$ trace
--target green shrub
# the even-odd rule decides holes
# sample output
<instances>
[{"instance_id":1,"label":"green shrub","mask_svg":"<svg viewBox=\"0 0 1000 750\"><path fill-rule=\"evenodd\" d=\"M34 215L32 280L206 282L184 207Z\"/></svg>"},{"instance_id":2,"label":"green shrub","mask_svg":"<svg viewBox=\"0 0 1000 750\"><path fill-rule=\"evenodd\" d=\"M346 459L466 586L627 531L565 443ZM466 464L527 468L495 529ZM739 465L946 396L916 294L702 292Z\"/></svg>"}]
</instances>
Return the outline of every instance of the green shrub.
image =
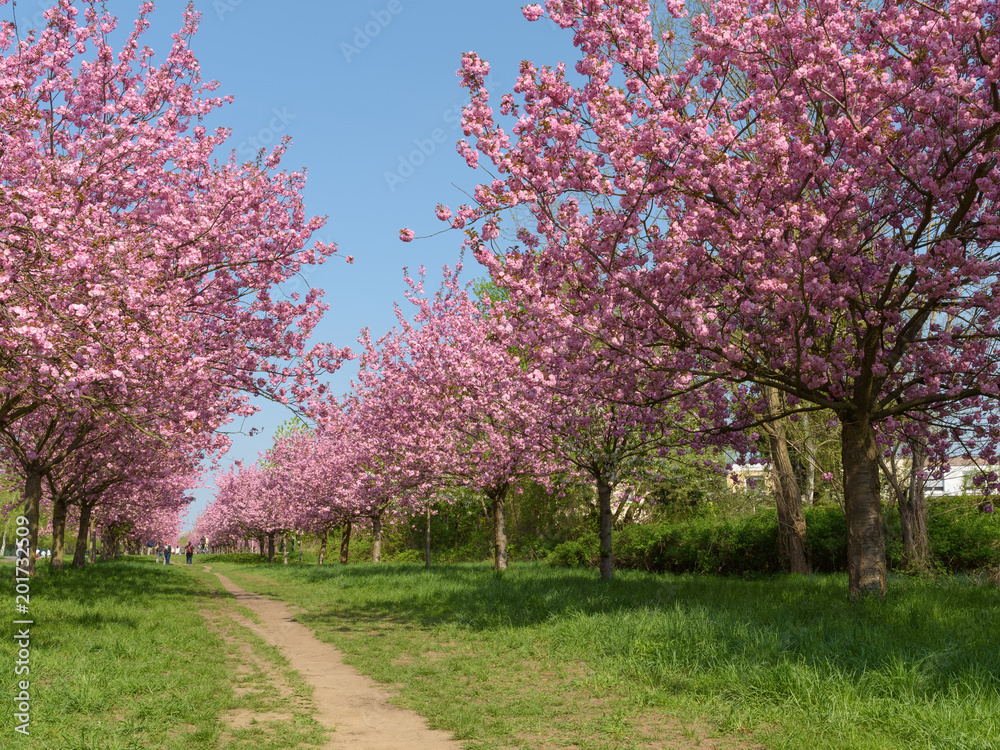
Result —
<instances>
[{"instance_id":1,"label":"green shrub","mask_svg":"<svg viewBox=\"0 0 1000 750\"><path fill-rule=\"evenodd\" d=\"M929 503L928 522L928 532L933 563L949 571L974 571L1000 565L1000 513L982 514L978 507L982 498L974 496L932 498Z\"/></svg>"},{"instance_id":2,"label":"green shrub","mask_svg":"<svg viewBox=\"0 0 1000 750\"><path fill-rule=\"evenodd\" d=\"M846 519L842 509L835 507L810 507L804 509L807 533L806 546L808 556L814 572L841 572L847 570L847 538Z\"/></svg>"},{"instance_id":3,"label":"green shrub","mask_svg":"<svg viewBox=\"0 0 1000 750\"><path fill-rule=\"evenodd\" d=\"M614 541L615 560L618 567L658 572L701 572L727 574L773 573L781 571L777 516L773 510L725 519L697 518L678 522L628 526L618 533ZM807 524L807 549L815 570L827 572L846 570L846 525L843 514L838 508L807 508L805 512Z\"/></svg>"},{"instance_id":4,"label":"green shrub","mask_svg":"<svg viewBox=\"0 0 1000 750\"><path fill-rule=\"evenodd\" d=\"M394 554L390 557L386 558L386 561L404 563L425 562L425 552L413 549L406 549Z\"/></svg>"},{"instance_id":5,"label":"green shrub","mask_svg":"<svg viewBox=\"0 0 1000 750\"><path fill-rule=\"evenodd\" d=\"M615 566L625 568L656 572L661 571L661 565L659 561L659 543L669 525L663 523L635 524L627 525L613 537L613 549Z\"/></svg>"},{"instance_id":6,"label":"green shrub","mask_svg":"<svg viewBox=\"0 0 1000 750\"><path fill-rule=\"evenodd\" d=\"M657 572L706 572L726 574L740 574L752 572L773 572L779 570L779 557L777 539L777 522L774 514L756 514L721 521L709 518L698 518L671 524L665 523L626 527L617 536L615 543L615 557L617 566Z\"/></svg>"},{"instance_id":7,"label":"green shrub","mask_svg":"<svg viewBox=\"0 0 1000 750\"><path fill-rule=\"evenodd\" d=\"M575 540L571 540L558 545L545 557L545 563L552 566L561 567L576 567L585 566L591 564L592 554L582 542Z\"/></svg>"},{"instance_id":8,"label":"green shrub","mask_svg":"<svg viewBox=\"0 0 1000 750\"><path fill-rule=\"evenodd\" d=\"M738 574L779 572L781 568L776 515L773 510L725 519L697 518L677 522L627 526L615 536L614 553L616 566L653 572ZM979 498L973 497L933 498L930 504L928 526L933 566L945 572L965 572L1000 566L1000 513L984 514L979 511ZM847 531L844 513L837 507L810 507L804 509L807 528L807 552L814 572L844 572L847 568ZM890 511L887 515L887 556L890 567L900 568L902 556L898 519Z\"/></svg>"}]
</instances>

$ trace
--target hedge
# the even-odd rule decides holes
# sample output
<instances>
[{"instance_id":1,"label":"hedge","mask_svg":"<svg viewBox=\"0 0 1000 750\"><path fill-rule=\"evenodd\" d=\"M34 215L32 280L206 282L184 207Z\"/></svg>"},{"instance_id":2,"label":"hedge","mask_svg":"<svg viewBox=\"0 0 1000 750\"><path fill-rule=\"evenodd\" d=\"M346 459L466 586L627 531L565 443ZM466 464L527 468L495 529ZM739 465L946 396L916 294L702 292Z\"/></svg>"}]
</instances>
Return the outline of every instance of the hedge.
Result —
<instances>
[{"instance_id":1,"label":"hedge","mask_svg":"<svg viewBox=\"0 0 1000 750\"><path fill-rule=\"evenodd\" d=\"M738 575L781 572L777 517L773 511L726 519L699 518L672 523L658 523L626 526L614 535L613 546L616 567L675 573L692 572ZM928 528L931 545L932 566L946 572L972 571L1000 566L1000 513L980 514L977 497L932 498L929 511ZM847 569L847 537L845 516L839 508L811 508L804 509L807 527L807 550L814 572L839 572ZM561 544L545 559L550 565L596 565L599 554L595 538ZM887 546L889 567L901 568L898 514L888 513L887 518Z\"/></svg>"}]
</instances>

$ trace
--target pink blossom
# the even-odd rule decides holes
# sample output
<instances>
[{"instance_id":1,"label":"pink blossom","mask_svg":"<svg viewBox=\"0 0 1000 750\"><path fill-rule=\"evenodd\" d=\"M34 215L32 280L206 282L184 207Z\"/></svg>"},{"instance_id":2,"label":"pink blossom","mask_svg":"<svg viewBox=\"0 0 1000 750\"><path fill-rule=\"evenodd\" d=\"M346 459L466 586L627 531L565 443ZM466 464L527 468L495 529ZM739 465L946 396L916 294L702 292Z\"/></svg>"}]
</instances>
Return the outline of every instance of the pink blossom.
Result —
<instances>
[{"instance_id":1,"label":"pink blossom","mask_svg":"<svg viewBox=\"0 0 1000 750\"><path fill-rule=\"evenodd\" d=\"M529 21L536 21L544 14L543 8L538 4L529 4L522 9L524 17Z\"/></svg>"}]
</instances>

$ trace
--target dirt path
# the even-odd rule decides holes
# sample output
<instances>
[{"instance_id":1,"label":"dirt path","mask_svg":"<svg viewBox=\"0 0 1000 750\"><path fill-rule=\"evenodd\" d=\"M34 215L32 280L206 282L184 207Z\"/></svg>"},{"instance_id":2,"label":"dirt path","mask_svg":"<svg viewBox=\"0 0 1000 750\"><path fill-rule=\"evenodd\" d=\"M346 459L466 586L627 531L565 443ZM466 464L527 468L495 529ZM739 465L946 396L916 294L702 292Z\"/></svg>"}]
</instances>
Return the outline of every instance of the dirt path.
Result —
<instances>
[{"instance_id":1,"label":"dirt path","mask_svg":"<svg viewBox=\"0 0 1000 750\"><path fill-rule=\"evenodd\" d=\"M255 613L264 624L251 626L265 641L281 650L290 663L314 689L313 698L317 708L316 720L333 731L325 747L331 750L459 750L464 747L445 731L428 729L425 719L414 712L388 704L388 693L376 683L343 663L341 653L332 646L318 640L308 628L296 622L285 604L245 591L219 573L214 573L239 603ZM205 572L211 572L211 566L204 566Z\"/></svg>"}]
</instances>

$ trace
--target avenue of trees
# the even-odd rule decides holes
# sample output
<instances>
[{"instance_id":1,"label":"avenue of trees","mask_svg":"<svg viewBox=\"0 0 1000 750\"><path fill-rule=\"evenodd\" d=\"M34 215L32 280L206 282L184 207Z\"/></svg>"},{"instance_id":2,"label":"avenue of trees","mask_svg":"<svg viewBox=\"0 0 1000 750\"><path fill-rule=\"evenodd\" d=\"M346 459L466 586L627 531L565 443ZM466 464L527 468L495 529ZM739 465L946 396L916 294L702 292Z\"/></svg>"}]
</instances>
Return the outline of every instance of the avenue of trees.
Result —
<instances>
[{"instance_id":1,"label":"avenue of trees","mask_svg":"<svg viewBox=\"0 0 1000 750\"><path fill-rule=\"evenodd\" d=\"M622 368L640 366L665 376L657 400L665 401L698 391L714 411L716 430L731 427L734 412L756 411L762 426L786 415L833 416L840 424L851 596L885 592L886 574L879 459L886 447L904 441L919 452L917 464L943 463L963 441L988 464L995 464L998 382L998 260L1000 176L998 169L1000 21L996 2L754 2L713 0L691 18L680 0L665 2L669 22L653 24L646 2L550 2L525 8L529 21L545 14L573 35L580 54L573 71L523 63L515 90L498 98L496 112L483 82L490 65L470 52L461 70L471 96L463 122L471 141L462 147L470 167L485 159L496 178L477 187L474 205L462 206L450 221L468 232L468 245L524 315L552 319L601 348ZM499 223L510 214L518 218L517 245L499 242ZM672 41L685 41L691 51L679 57ZM734 391L707 389L730 383Z\"/></svg>"},{"instance_id":2,"label":"avenue of trees","mask_svg":"<svg viewBox=\"0 0 1000 750\"><path fill-rule=\"evenodd\" d=\"M141 45L149 3L120 51L105 41L114 23L93 5L61 0L37 35L2 26L0 198L7 208L0 234L0 308L7 319L0 345L0 447L5 475L23 483L23 505L37 537L40 507L50 507L54 530L78 527L77 555L96 522L110 538L168 530L200 465L226 448L217 430L260 394L291 402L310 421L288 424L262 461L217 475L218 494L192 533L220 545L253 539L273 557L277 539L309 533L324 539L337 528L345 551L353 525L371 529L377 561L381 528L394 515L429 516L442 499L477 494L491 523L494 567L508 566L506 511L511 494L529 480L553 488L568 480L592 487L597 506L601 578L612 579L616 491L654 482L673 461L723 476L731 465L762 457L771 465L783 563L791 572L810 572L804 505L827 483L836 484L847 519L849 598L886 594L885 497L899 508L907 564L920 568L928 557L925 480L961 454L995 467L1000 389L1000 168L1000 9L996 0L777 0L551 1L523 8L527 23L546 18L573 36L578 58L550 68L523 61L513 92L488 91L489 63L470 51L461 60L460 80L469 93L458 151L480 179L468 204L436 211L490 276L474 295L451 268L435 292L407 273L408 296L395 329L379 339L362 332L358 374L349 394L334 399L319 381L349 354L305 342L324 309L316 289L301 299L273 297L276 284L336 251L309 238L323 220L306 218L301 204L302 174L279 171L283 145L249 163L214 160L228 132L206 132L199 118L225 102L203 81L186 42L198 24L190 7L168 57L159 66ZM838 477L832 475L818 456L834 450Z\"/></svg>"},{"instance_id":3,"label":"avenue of trees","mask_svg":"<svg viewBox=\"0 0 1000 750\"><path fill-rule=\"evenodd\" d=\"M0 233L0 459L6 481L23 486L21 511L29 521L32 571L41 505L45 503L54 526L52 566L62 566L67 522L79 532L72 561L82 565L88 531L100 529L113 547L124 534L177 539L179 511L190 502L183 490L195 484L203 461L219 455L228 441L215 431L236 416L250 413L249 395L276 393L308 354L310 368L324 363L326 351L305 352L305 340L324 309L316 289L299 299L282 299L271 292L304 265L323 262L336 248L308 240L324 221L304 216L301 200L303 174L279 171L284 144L250 163L216 159L229 134L223 128L210 133L199 122L226 100L212 94L217 84L202 81L189 42L199 18L189 6L168 55L159 62L142 42L152 4L147 2L119 50L108 43L117 23L98 4L62 0L45 14L45 28L26 30L7 20L0 25L0 201L3 217Z\"/></svg>"},{"instance_id":4,"label":"avenue of trees","mask_svg":"<svg viewBox=\"0 0 1000 750\"><path fill-rule=\"evenodd\" d=\"M504 567L503 498L513 479L528 473L542 479L559 463L591 476L602 499L602 538L608 490L630 466L631 459L687 450L746 455L762 438L775 472L783 545L793 570L806 570L801 494L791 468L788 431L795 425L833 422L840 443L851 599L887 590L881 474L891 453L905 455L914 469L908 487L894 480L911 560L918 562L926 547L921 480L960 450L995 465L998 387L998 259L1000 178L996 137L1000 127L1000 23L995 2L955 2L942 6L912 1L705 2L692 15L680 0L669 0L658 17L641 1L551 2L523 9L529 22L545 16L573 35L579 55L574 64L547 68L524 62L513 93L487 91L488 62L468 52L459 71L470 94L459 149L469 166L490 172L469 205L437 208L438 217L466 234L466 246L489 271L499 294L476 309L454 285L418 305L419 315L368 351L354 406L344 412L371 443L357 459L366 471L395 477L399 494L417 502L434 487L473 486L491 500L496 525L495 565ZM611 576L610 541L602 552L602 575ZM328 505L353 503L349 493L328 496Z\"/></svg>"}]
</instances>

